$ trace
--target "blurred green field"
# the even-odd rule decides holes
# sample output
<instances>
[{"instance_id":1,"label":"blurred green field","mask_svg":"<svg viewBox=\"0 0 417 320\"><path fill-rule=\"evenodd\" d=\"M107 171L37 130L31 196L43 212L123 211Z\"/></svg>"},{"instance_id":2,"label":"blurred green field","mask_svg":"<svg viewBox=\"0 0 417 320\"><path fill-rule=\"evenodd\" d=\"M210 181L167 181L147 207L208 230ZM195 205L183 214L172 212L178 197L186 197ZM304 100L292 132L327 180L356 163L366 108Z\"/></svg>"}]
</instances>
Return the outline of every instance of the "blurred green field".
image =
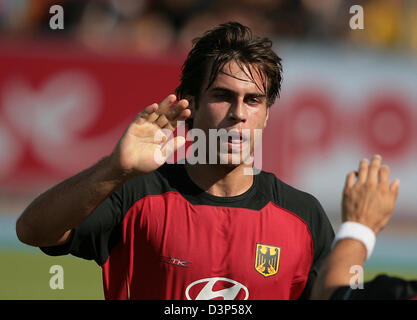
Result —
<instances>
[{"instance_id":1,"label":"blurred green field","mask_svg":"<svg viewBox=\"0 0 417 320\"><path fill-rule=\"evenodd\" d=\"M71 256L51 257L44 254L38 249L32 250L0 250L0 300L50 299L54 300L61 299L71 300L75 299L102 300L104 299L102 284L101 268L93 261L88 261ZM49 280L55 275L48 273L52 265L61 265L64 271L64 289L51 289L49 285Z\"/></svg>"},{"instance_id":2,"label":"blurred green field","mask_svg":"<svg viewBox=\"0 0 417 320\"><path fill-rule=\"evenodd\" d=\"M364 281L372 280L375 276L382 274L383 274L394 277L398 277L407 280L416 280L417 278L417 270L407 269L395 269L373 268L369 268L365 267L365 270Z\"/></svg>"}]
</instances>

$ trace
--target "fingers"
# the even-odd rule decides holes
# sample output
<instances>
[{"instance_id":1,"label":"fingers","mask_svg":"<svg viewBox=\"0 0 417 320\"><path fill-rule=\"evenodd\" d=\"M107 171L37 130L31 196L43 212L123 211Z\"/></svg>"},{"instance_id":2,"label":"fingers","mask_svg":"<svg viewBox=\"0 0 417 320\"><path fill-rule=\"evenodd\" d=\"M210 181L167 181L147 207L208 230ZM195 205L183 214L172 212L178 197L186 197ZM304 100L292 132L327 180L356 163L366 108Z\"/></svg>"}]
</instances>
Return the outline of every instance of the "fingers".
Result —
<instances>
[{"instance_id":1,"label":"fingers","mask_svg":"<svg viewBox=\"0 0 417 320\"><path fill-rule=\"evenodd\" d=\"M155 122L160 128L164 128L168 123L168 120L164 114L161 114Z\"/></svg>"},{"instance_id":2,"label":"fingers","mask_svg":"<svg viewBox=\"0 0 417 320\"><path fill-rule=\"evenodd\" d=\"M156 111L158 107L157 103L153 103L153 104L147 107L143 110L143 113L146 115L148 115Z\"/></svg>"},{"instance_id":3,"label":"fingers","mask_svg":"<svg viewBox=\"0 0 417 320\"><path fill-rule=\"evenodd\" d=\"M159 105L159 107L157 111L155 112L159 115L164 114L168 114L170 107L176 100L176 96L173 94L171 94L165 98Z\"/></svg>"},{"instance_id":4,"label":"fingers","mask_svg":"<svg viewBox=\"0 0 417 320\"><path fill-rule=\"evenodd\" d=\"M358 178L357 183L363 184L364 182L365 184L368 175L368 171L369 161L366 159L364 159L360 162L358 174Z\"/></svg>"},{"instance_id":5,"label":"fingers","mask_svg":"<svg viewBox=\"0 0 417 320\"><path fill-rule=\"evenodd\" d=\"M394 198L397 199L399 190L400 181L399 179L395 179L392 183L389 188L392 193L394 194Z\"/></svg>"},{"instance_id":6,"label":"fingers","mask_svg":"<svg viewBox=\"0 0 417 320\"><path fill-rule=\"evenodd\" d=\"M381 184L387 187L388 187L389 183L390 174L390 170L388 166L384 165L382 166L381 166L379 171L378 172L378 178Z\"/></svg>"},{"instance_id":7,"label":"fingers","mask_svg":"<svg viewBox=\"0 0 417 320\"><path fill-rule=\"evenodd\" d=\"M138 114L137 118L135 119L136 123L141 124L146 120L148 122L153 123L157 121L159 119L160 115L164 114L168 112L170 106L176 100L176 96L172 94L171 94L165 98L160 104L154 103L146 108ZM164 122L164 119L161 119L161 122Z\"/></svg>"},{"instance_id":8,"label":"fingers","mask_svg":"<svg viewBox=\"0 0 417 320\"><path fill-rule=\"evenodd\" d=\"M377 184L378 182L379 175L382 159L383 158L379 155L374 155L371 161L371 163L366 159L364 159L360 162L358 174L358 183L362 184L366 183Z\"/></svg>"},{"instance_id":9,"label":"fingers","mask_svg":"<svg viewBox=\"0 0 417 320\"><path fill-rule=\"evenodd\" d=\"M178 103L171 107L176 100L176 96L173 94L168 95L159 105L155 103L148 107L139 114L136 122L139 124L143 123L143 120L146 120L147 122L154 123L161 128L166 128L174 131L177 125L177 121L184 121L191 115L191 111L187 109L189 102L184 99L180 100Z\"/></svg>"},{"instance_id":10,"label":"fingers","mask_svg":"<svg viewBox=\"0 0 417 320\"><path fill-rule=\"evenodd\" d=\"M349 173L348 174L346 178L345 185L345 189L349 189L354 186L356 176L356 172L353 171Z\"/></svg>"},{"instance_id":11,"label":"fingers","mask_svg":"<svg viewBox=\"0 0 417 320\"><path fill-rule=\"evenodd\" d=\"M173 121L178 121L179 116L182 114L182 115L191 114L191 111L186 109L189 105L189 103L187 100L183 99L176 104L176 105L171 108L167 114L167 118L172 122Z\"/></svg>"},{"instance_id":12,"label":"fingers","mask_svg":"<svg viewBox=\"0 0 417 320\"><path fill-rule=\"evenodd\" d=\"M378 177L379 171L381 164L382 159L380 155L374 155L371 161L370 165L368 169L368 173L367 182L370 183L376 184L378 181Z\"/></svg>"},{"instance_id":13,"label":"fingers","mask_svg":"<svg viewBox=\"0 0 417 320\"><path fill-rule=\"evenodd\" d=\"M155 112L158 108L158 104L157 103L153 103L153 104L147 107L137 115L134 121L135 122L138 124L142 124L144 122L148 120L149 116Z\"/></svg>"},{"instance_id":14,"label":"fingers","mask_svg":"<svg viewBox=\"0 0 417 320\"><path fill-rule=\"evenodd\" d=\"M188 107L189 103L186 99L182 99L176 104L172 107L171 106L176 100L176 96L172 94L171 94L161 102L157 111L155 112L159 115L165 115L165 116L169 121L174 122L172 121L177 121L178 116Z\"/></svg>"},{"instance_id":15,"label":"fingers","mask_svg":"<svg viewBox=\"0 0 417 320\"><path fill-rule=\"evenodd\" d=\"M191 110L187 109L184 110L179 114L177 119L179 120L177 121L184 121L191 116Z\"/></svg>"},{"instance_id":16,"label":"fingers","mask_svg":"<svg viewBox=\"0 0 417 320\"><path fill-rule=\"evenodd\" d=\"M154 112L148 116L146 120L151 123L155 122L159 117L159 114L157 113L157 109L156 112Z\"/></svg>"},{"instance_id":17,"label":"fingers","mask_svg":"<svg viewBox=\"0 0 417 320\"><path fill-rule=\"evenodd\" d=\"M371 228L377 234L385 227L394 210L399 188L399 180L395 179L390 186L390 170L388 166L381 164L382 160L382 156L374 155L370 162L365 159L360 162L356 183L355 180L355 172L351 172L347 175L344 189L342 205L342 221L353 221L358 222Z\"/></svg>"},{"instance_id":18,"label":"fingers","mask_svg":"<svg viewBox=\"0 0 417 320\"><path fill-rule=\"evenodd\" d=\"M372 159L370 165L367 159L362 160L359 166L359 170L357 174L357 179L356 184L366 184L364 183L381 187L386 190L390 190L397 198L400 183L399 179L395 179L389 186L390 176L390 168L386 165L381 165L382 159L381 155L374 155ZM355 184L355 172L350 172L346 178L345 186L345 190L352 188Z\"/></svg>"}]
</instances>

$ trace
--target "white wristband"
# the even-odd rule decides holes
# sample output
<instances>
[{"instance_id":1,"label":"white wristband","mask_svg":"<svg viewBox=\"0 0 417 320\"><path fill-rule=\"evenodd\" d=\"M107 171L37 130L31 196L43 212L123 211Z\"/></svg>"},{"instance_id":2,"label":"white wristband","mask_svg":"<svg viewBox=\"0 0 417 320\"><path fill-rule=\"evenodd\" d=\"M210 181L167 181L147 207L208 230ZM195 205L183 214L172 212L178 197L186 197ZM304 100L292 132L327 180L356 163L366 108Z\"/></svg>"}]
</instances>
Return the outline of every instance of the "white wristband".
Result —
<instances>
[{"instance_id":1,"label":"white wristband","mask_svg":"<svg viewBox=\"0 0 417 320\"><path fill-rule=\"evenodd\" d=\"M355 239L361 241L365 245L367 252L367 260L371 256L373 249L375 245L376 239L375 233L368 227L362 224L356 222L352 222L348 221L343 223L342 224L339 229L335 236L335 238L333 242L332 249L338 241L345 238L350 238Z\"/></svg>"}]
</instances>

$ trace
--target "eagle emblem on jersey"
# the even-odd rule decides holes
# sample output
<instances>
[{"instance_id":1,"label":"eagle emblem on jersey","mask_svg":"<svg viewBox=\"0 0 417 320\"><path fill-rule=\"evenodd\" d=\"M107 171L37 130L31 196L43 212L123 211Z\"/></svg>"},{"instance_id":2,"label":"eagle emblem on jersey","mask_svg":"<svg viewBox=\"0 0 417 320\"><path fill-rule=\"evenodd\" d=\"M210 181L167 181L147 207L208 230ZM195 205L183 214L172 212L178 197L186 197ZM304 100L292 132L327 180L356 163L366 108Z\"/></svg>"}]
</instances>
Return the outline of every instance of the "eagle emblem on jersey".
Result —
<instances>
[{"instance_id":1,"label":"eagle emblem on jersey","mask_svg":"<svg viewBox=\"0 0 417 320\"><path fill-rule=\"evenodd\" d=\"M273 275L277 274L279 266L280 256L280 248L275 246L261 244L257 244L256 249L255 266L255 270L261 274L265 277L273 276Z\"/></svg>"}]
</instances>

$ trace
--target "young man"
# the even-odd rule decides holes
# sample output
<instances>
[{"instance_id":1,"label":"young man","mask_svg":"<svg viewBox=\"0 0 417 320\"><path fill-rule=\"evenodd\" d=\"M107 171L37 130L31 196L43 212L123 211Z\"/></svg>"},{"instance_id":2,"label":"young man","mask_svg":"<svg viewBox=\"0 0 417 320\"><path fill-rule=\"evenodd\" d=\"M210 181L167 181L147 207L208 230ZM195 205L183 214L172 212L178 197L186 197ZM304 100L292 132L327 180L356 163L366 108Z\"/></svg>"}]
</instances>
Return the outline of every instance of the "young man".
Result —
<instances>
[{"instance_id":1,"label":"young man","mask_svg":"<svg viewBox=\"0 0 417 320\"><path fill-rule=\"evenodd\" d=\"M106 299L293 299L308 297L320 263L329 251L334 234L331 226L320 204L313 196L288 186L273 175L262 171L257 175L247 157L254 154L256 132L262 131L266 125L270 108L279 93L281 81L281 59L272 51L269 39L253 37L249 29L237 23L226 23L212 30L196 41L185 62L180 85L176 90L180 101L171 108L177 97L171 94L159 104L153 104L144 109L129 126L112 153L92 167L52 188L33 201L17 221L17 233L20 240L31 245L37 246L50 255L70 254L87 259L94 259L103 269L104 290ZM210 130L233 132L213 147L208 144L197 152L203 154L202 161L192 164L163 164L166 159L185 142L183 137L177 137L164 144L167 134L161 135L162 129L174 131L179 121L185 121L194 129L210 136ZM239 154L237 163L232 158ZM216 162L204 161L215 158Z\"/></svg>"},{"instance_id":2,"label":"young man","mask_svg":"<svg viewBox=\"0 0 417 320\"><path fill-rule=\"evenodd\" d=\"M377 276L374 280L364 283L362 289L358 288L353 290L349 284L354 275L350 272L352 266L362 266L371 255L375 242L375 237L387 224L393 212L399 189L399 181L397 178L389 185L390 169L386 166L381 166L382 157L375 155L370 163L366 160L361 161L355 182L356 172L348 173L344 190L342 219L343 223L336 236L334 249L320 270L319 275L313 289L312 294L312 299L363 300L369 299L373 300L378 299L390 300L399 299L417 299L417 281L407 281L400 278L383 275Z\"/></svg>"}]
</instances>

